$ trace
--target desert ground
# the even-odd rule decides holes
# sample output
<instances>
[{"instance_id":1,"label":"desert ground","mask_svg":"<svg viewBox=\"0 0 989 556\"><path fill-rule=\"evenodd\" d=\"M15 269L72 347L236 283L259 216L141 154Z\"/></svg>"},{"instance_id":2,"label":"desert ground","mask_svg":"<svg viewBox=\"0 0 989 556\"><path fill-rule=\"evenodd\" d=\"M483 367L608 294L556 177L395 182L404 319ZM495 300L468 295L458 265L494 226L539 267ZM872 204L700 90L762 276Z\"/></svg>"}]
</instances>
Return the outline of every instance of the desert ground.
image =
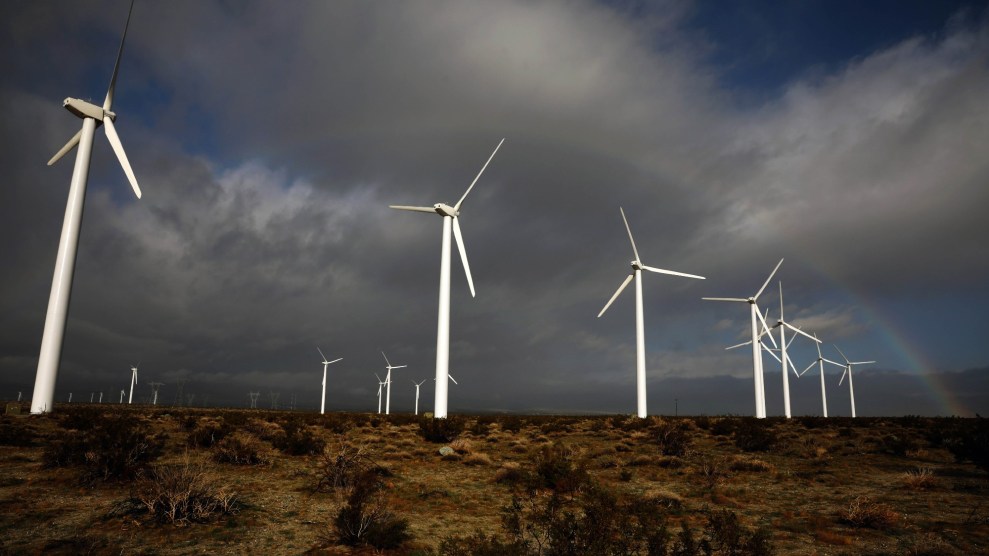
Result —
<instances>
[{"instance_id":1,"label":"desert ground","mask_svg":"<svg viewBox=\"0 0 989 556\"><path fill-rule=\"evenodd\" d=\"M11 554L795 554L807 555L860 554L964 555L989 553L989 428L982 419L908 417L756 419L732 416L669 417L480 415L437 420L423 416L177 408L72 403L43 416L4 415L0 425L0 553Z\"/></svg>"}]
</instances>

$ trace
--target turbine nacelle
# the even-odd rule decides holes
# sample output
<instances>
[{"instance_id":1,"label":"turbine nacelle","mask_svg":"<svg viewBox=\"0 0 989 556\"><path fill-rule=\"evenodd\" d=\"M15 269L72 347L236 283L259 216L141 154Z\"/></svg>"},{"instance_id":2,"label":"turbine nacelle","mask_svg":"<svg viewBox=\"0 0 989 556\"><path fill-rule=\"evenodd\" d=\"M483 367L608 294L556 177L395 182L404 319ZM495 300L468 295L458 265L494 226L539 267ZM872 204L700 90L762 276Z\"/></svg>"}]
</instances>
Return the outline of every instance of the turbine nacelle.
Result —
<instances>
[{"instance_id":1,"label":"turbine nacelle","mask_svg":"<svg viewBox=\"0 0 989 556\"><path fill-rule=\"evenodd\" d=\"M448 205L444 203L437 203L432 206L435 212L441 216L448 217L446 216L455 218L459 216L459 211L455 208Z\"/></svg>"},{"instance_id":2,"label":"turbine nacelle","mask_svg":"<svg viewBox=\"0 0 989 556\"><path fill-rule=\"evenodd\" d=\"M83 100L69 97L63 101L63 106L69 111L81 119L90 118L96 120L98 124L102 124L105 117L115 121L116 115L114 112L107 110Z\"/></svg>"}]
</instances>

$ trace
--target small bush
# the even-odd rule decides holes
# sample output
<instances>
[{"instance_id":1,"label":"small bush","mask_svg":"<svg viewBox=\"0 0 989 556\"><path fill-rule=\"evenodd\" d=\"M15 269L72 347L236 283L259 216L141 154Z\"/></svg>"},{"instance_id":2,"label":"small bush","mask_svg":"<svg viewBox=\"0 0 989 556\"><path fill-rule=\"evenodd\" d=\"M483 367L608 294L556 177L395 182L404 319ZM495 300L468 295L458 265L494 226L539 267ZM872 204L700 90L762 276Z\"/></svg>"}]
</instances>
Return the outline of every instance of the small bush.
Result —
<instances>
[{"instance_id":1,"label":"small bush","mask_svg":"<svg viewBox=\"0 0 989 556\"><path fill-rule=\"evenodd\" d=\"M463 464L471 466L489 466L493 464L491 457L486 454L478 452L468 454L463 460Z\"/></svg>"},{"instance_id":2,"label":"small bush","mask_svg":"<svg viewBox=\"0 0 989 556\"><path fill-rule=\"evenodd\" d=\"M655 437L658 444L663 455L672 456L683 457L687 454L692 441L689 430L689 426L683 421L676 421L674 422L664 422L655 427Z\"/></svg>"},{"instance_id":3,"label":"small bush","mask_svg":"<svg viewBox=\"0 0 989 556\"><path fill-rule=\"evenodd\" d=\"M462 455L469 455L472 451L472 444L470 440L465 438L457 438L450 443L450 447L456 452Z\"/></svg>"},{"instance_id":4,"label":"small bush","mask_svg":"<svg viewBox=\"0 0 989 556\"><path fill-rule=\"evenodd\" d=\"M550 488L558 492L573 492L578 490L589 481L589 476L578 449L570 445L564 444L556 444L543 447L537 454L535 460L535 477L538 483L534 486Z\"/></svg>"},{"instance_id":5,"label":"small bush","mask_svg":"<svg viewBox=\"0 0 989 556\"><path fill-rule=\"evenodd\" d=\"M423 417L419 421L419 433L422 438L429 442L438 443L450 443L462 433L465 427L465 422L463 418L459 417L448 417L444 419L440 419Z\"/></svg>"},{"instance_id":6,"label":"small bush","mask_svg":"<svg viewBox=\"0 0 989 556\"><path fill-rule=\"evenodd\" d=\"M333 523L338 542L351 546L360 546L367 545L380 550L397 548L411 539L408 520L398 517L387 509L387 504L381 492L382 484L378 475L372 472L366 472L359 476L351 488L346 504L338 513Z\"/></svg>"},{"instance_id":7,"label":"small bush","mask_svg":"<svg viewBox=\"0 0 989 556\"><path fill-rule=\"evenodd\" d=\"M197 426L188 434L187 443L190 447L201 448L208 448L212 447L234 431L226 422L222 423L208 422Z\"/></svg>"},{"instance_id":8,"label":"small bush","mask_svg":"<svg viewBox=\"0 0 989 556\"><path fill-rule=\"evenodd\" d=\"M902 480L907 488L918 490L923 490L932 488L936 486L938 482L933 469L929 467L918 467L916 471L909 471L903 474Z\"/></svg>"},{"instance_id":9,"label":"small bush","mask_svg":"<svg viewBox=\"0 0 989 556\"><path fill-rule=\"evenodd\" d=\"M742 527L736 514L728 509L719 511L711 512L708 516L708 522L705 532L705 537L702 543L702 547L707 554L712 550L716 553L732 555L746 555L757 556L772 554L771 537L767 530L761 529L751 532Z\"/></svg>"},{"instance_id":10,"label":"small bush","mask_svg":"<svg viewBox=\"0 0 989 556\"><path fill-rule=\"evenodd\" d=\"M771 472L775 470L774 466L771 464L762 460L744 456L742 457L736 457L730 462L729 468L732 471L747 472Z\"/></svg>"},{"instance_id":11,"label":"small bush","mask_svg":"<svg viewBox=\"0 0 989 556\"><path fill-rule=\"evenodd\" d=\"M869 528L881 530L889 529L896 525L900 517L889 505L878 502L868 497L860 496L851 501L848 507L839 514L839 521L858 528Z\"/></svg>"},{"instance_id":12,"label":"small bush","mask_svg":"<svg viewBox=\"0 0 989 556\"><path fill-rule=\"evenodd\" d=\"M440 544L439 549L440 556L527 556L532 553L524 546L514 543L503 542L494 536L487 536L480 530L471 535L463 537L455 536L450 536L443 539Z\"/></svg>"},{"instance_id":13,"label":"small bush","mask_svg":"<svg viewBox=\"0 0 989 556\"><path fill-rule=\"evenodd\" d=\"M42 455L43 465L47 467L81 467L83 481L122 479L131 479L162 454L165 439L163 435L153 436L144 424L127 415L105 415L102 419L92 422L92 428L84 431L67 430L47 445Z\"/></svg>"},{"instance_id":14,"label":"small bush","mask_svg":"<svg viewBox=\"0 0 989 556\"><path fill-rule=\"evenodd\" d=\"M283 434L274 436L271 441L274 446L285 454L297 456L321 454L324 450L327 444L323 438L314 434L312 430L302 422L296 421L290 421L283 425Z\"/></svg>"},{"instance_id":15,"label":"small bush","mask_svg":"<svg viewBox=\"0 0 989 556\"><path fill-rule=\"evenodd\" d=\"M150 476L138 485L138 497L156 522L178 525L207 522L219 517L236 513L240 509L240 504L235 494L225 486L217 484L216 480L203 466L186 463L177 465L157 466L152 469Z\"/></svg>"},{"instance_id":16,"label":"small bush","mask_svg":"<svg viewBox=\"0 0 989 556\"><path fill-rule=\"evenodd\" d=\"M768 451L776 445L778 440L771 424L760 422L753 418L746 418L738 422L734 432L734 440L737 447L745 452Z\"/></svg>"},{"instance_id":17,"label":"small bush","mask_svg":"<svg viewBox=\"0 0 989 556\"><path fill-rule=\"evenodd\" d=\"M359 477L378 467L369 456L366 448L362 446L354 448L342 443L338 446L333 448L326 448L315 461L316 470L315 471L316 481L313 487L314 492L326 492L353 486Z\"/></svg>"},{"instance_id":18,"label":"small bush","mask_svg":"<svg viewBox=\"0 0 989 556\"><path fill-rule=\"evenodd\" d=\"M881 442L881 451L901 457L906 457L908 453L916 451L919 447L917 441L902 434L898 435L892 435L883 436Z\"/></svg>"},{"instance_id":19,"label":"small bush","mask_svg":"<svg viewBox=\"0 0 989 556\"><path fill-rule=\"evenodd\" d=\"M521 417L510 415L502 417L498 420L501 430L513 433L519 433L525 424Z\"/></svg>"},{"instance_id":20,"label":"small bush","mask_svg":"<svg viewBox=\"0 0 989 556\"><path fill-rule=\"evenodd\" d=\"M213 452L213 460L219 463L228 463L238 465L247 465L262 466L272 464L271 449L255 436L249 433L237 432L225 437L214 445Z\"/></svg>"},{"instance_id":21,"label":"small bush","mask_svg":"<svg viewBox=\"0 0 989 556\"><path fill-rule=\"evenodd\" d=\"M23 420L15 420L4 416L0 422L0 445L19 447L25 447L32 446L39 435L33 429L25 424Z\"/></svg>"},{"instance_id":22,"label":"small bush","mask_svg":"<svg viewBox=\"0 0 989 556\"><path fill-rule=\"evenodd\" d=\"M733 434L736 428L736 423L734 419L724 417L712 420L710 427L710 432L716 436L728 436Z\"/></svg>"},{"instance_id":23,"label":"small bush","mask_svg":"<svg viewBox=\"0 0 989 556\"><path fill-rule=\"evenodd\" d=\"M528 480L528 476L526 472L522 470L521 466L517 463L513 462L507 462L502 464L496 472L494 478L495 482L500 483L518 484Z\"/></svg>"}]
</instances>

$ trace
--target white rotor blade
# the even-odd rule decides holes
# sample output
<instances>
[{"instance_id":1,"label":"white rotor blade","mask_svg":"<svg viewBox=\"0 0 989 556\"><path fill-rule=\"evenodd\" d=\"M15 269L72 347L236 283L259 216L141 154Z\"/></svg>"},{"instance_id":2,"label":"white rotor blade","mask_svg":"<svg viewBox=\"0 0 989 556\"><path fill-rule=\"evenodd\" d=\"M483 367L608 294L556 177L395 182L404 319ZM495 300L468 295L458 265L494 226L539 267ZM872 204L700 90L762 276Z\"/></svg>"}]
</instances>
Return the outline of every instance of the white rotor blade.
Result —
<instances>
[{"instance_id":1,"label":"white rotor blade","mask_svg":"<svg viewBox=\"0 0 989 556\"><path fill-rule=\"evenodd\" d=\"M452 377L453 376L448 374L448 378L455 384L459 385L459 383Z\"/></svg>"},{"instance_id":2,"label":"white rotor blade","mask_svg":"<svg viewBox=\"0 0 989 556\"><path fill-rule=\"evenodd\" d=\"M142 194L130 165L111 118L105 116L104 121L104 126L107 137L138 199L141 199Z\"/></svg>"},{"instance_id":3,"label":"white rotor blade","mask_svg":"<svg viewBox=\"0 0 989 556\"><path fill-rule=\"evenodd\" d=\"M783 324L787 327L793 331L806 337L820 344L820 340L806 333L800 329L791 325L784 321Z\"/></svg>"},{"instance_id":4,"label":"white rotor blade","mask_svg":"<svg viewBox=\"0 0 989 556\"><path fill-rule=\"evenodd\" d=\"M324 353L320 351L322 350L317 346L317 349L323 359L323 361L327 361L327 358Z\"/></svg>"},{"instance_id":5,"label":"white rotor blade","mask_svg":"<svg viewBox=\"0 0 989 556\"><path fill-rule=\"evenodd\" d=\"M375 373L374 373L380 385L382 383L381 378Z\"/></svg>"},{"instance_id":6,"label":"white rotor blade","mask_svg":"<svg viewBox=\"0 0 989 556\"><path fill-rule=\"evenodd\" d=\"M408 366L406 365L400 365L402 366L397 366L389 367L392 369L396 369L405 368Z\"/></svg>"},{"instance_id":7,"label":"white rotor blade","mask_svg":"<svg viewBox=\"0 0 989 556\"><path fill-rule=\"evenodd\" d=\"M875 361L863 361L859 362L851 362L848 364L855 365L870 364L874 364L877 362Z\"/></svg>"},{"instance_id":8,"label":"white rotor blade","mask_svg":"<svg viewBox=\"0 0 989 556\"><path fill-rule=\"evenodd\" d=\"M642 265L642 268L651 272L665 274L678 276L697 279L707 279L702 276L684 273L673 271Z\"/></svg>"},{"instance_id":9,"label":"white rotor blade","mask_svg":"<svg viewBox=\"0 0 989 556\"><path fill-rule=\"evenodd\" d=\"M615 293L610 299L598 315L598 318L600 318L620 294L627 286L632 279L634 278L634 274L630 274L619 287Z\"/></svg>"},{"instance_id":10,"label":"white rotor blade","mask_svg":"<svg viewBox=\"0 0 989 556\"><path fill-rule=\"evenodd\" d=\"M837 366L845 368L845 365L825 358L821 358L822 360L823 361L831 364Z\"/></svg>"},{"instance_id":11,"label":"white rotor blade","mask_svg":"<svg viewBox=\"0 0 989 556\"><path fill-rule=\"evenodd\" d=\"M453 217L453 229L456 242L461 258L472 297L476 297L467 257L463 240L458 217Z\"/></svg>"},{"instance_id":12,"label":"white rotor blade","mask_svg":"<svg viewBox=\"0 0 989 556\"><path fill-rule=\"evenodd\" d=\"M789 355L789 353L786 354L786 359L789 365L789 367L797 377L798 379L800 375L797 372L796 367Z\"/></svg>"},{"instance_id":13,"label":"white rotor blade","mask_svg":"<svg viewBox=\"0 0 989 556\"><path fill-rule=\"evenodd\" d=\"M332 361L328 361L327 364L332 364L338 362L342 360L342 358L339 358ZM325 362L325 357L324 360Z\"/></svg>"},{"instance_id":14,"label":"white rotor blade","mask_svg":"<svg viewBox=\"0 0 989 556\"><path fill-rule=\"evenodd\" d=\"M121 40L110 83L103 106L103 111L109 111L112 105L113 96L120 63L124 47L125 40L133 8L134 1L132 0L125 25L125 28Z\"/></svg>"},{"instance_id":15,"label":"white rotor blade","mask_svg":"<svg viewBox=\"0 0 989 556\"><path fill-rule=\"evenodd\" d=\"M775 347L779 347L775 341L773 335L769 332L769 328L764 317L757 308L756 312L768 336Z\"/></svg>"},{"instance_id":16,"label":"white rotor blade","mask_svg":"<svg viewBox=\"0 0 989 556\"><path fill-rule=\"evenodd\" d=\"M47 163L48 166L52 166L66 154L78 145L81 135L82 130L80 129Z\"/></svg>"},{"instance_id":17,"label":"white rotor blade","mask_svg":"<svg viewBox=\"0 0 989 556\"><path fill-rule=\"evenodd\" d=\"M847 364L849 361L847 357L835 344L832 344L835 348L840 354L846 362Z\"/></svg>"},{"instance_id":18,"label":"white rotor blade","mask_svg":"<svg viewBox=\"0 0 989 556\"><path fill-rule=\"evenodd\" d=\"M839 387L843 382L843 380L847 373L848 373L848 369L846 366L844 371L839 382Z\"/></svg>"},{"instance_id":19,"label":"white rotor blade","mask_svg":"<svg viewBox=\"0 0 989 556\"><path fill-rule=\"evenodd\" d=\"M749 299L735 298L726 298L706 297L702 297L702 300L720 301L733 302L742 302L747 303Z\"/></svg>"},{"instance_id":20,"label":"white rotor blade","mask_svg":"<svg viewBox=\"0 0 989 556\"><path fill-rule=\"evenodd\" d=\"M809 366L802 371L798 376L798 377L805 373L813 367L819 361L812 361Z\"/></svg>"},{"instance_id":21,"label":"white rotor blade","mask_svg":"<svg viewBox=\"0 0 989 556\"><path fill-rule=\"evenodd\" d=\"M784 259L781 259L767 279L763 285L753 297L755 299L757 299L768 285L782 263Z\"/></svg>"},{"instance_id":22,"label":"white rotor blade","mask_svg":"<svg viewBox=\"0 0 989 556\"><path fill-rule=\"evenodd\" d=\"M769 348L764 343L760 342L761 345L763 349L767 352L775 359L779 362L781 363L782 361L779 356L778 356Z\"/></svg>"},{"instance_id":23,"label":"white rotor blade","mask_svg":"<svg viewBox=\"0 0 989 556\"><path fill-rule=\"evenodd\" d=\"M477 175L466 191L454 207L454 211L458 211L466 198L480 177L503 143L505 139L503 137Z\"/></svg>"},{"instance_id":24,"label":"white rotor blade","mask_svg":"<svg viewBox=\"0 0 989 556\"><path fill-rule=\"evenodd\" d=\"M390 362L384 352L383 351L381 352L386 361L386 364L388 368L391 368Z\"/></svg>"},{"instance_id":25,"label":"white rotor blade","mask_svg":"<svg viewBox=\"0 0 989 556\"><path fill-rule=\"evenodd\" d=\"M749 345L753 342L750 340L745 342L731 346L725 348L725 350L729 350L748 345Z\"/></svg>"},{"instance_id":26,"label":"white rotor blade","mask_svg":"<svg viewBox=\"0 0 989 556\"><path fill-rule=\"evenodd\" d=\"M389 205L389 208L400 210L422 212L432 213L436 213L435 209L432 207L410 206L396 205Z\"/></svg>"},{"instance_id":27,"label":"white rotor blade","mask_svg":"<svg viewBox=\"0 0 989 556\"><path fill-rule=\"evenodd\" d=\"M633 250L635 257L635 261L640 261L640 259L630 228L622 207L620 207L620 211L628 233Z\"/></svg>"},{"instance_id":28,"label":"white rotor blade","mask_svg":"<svg viewBox=\"0 0 989 556\"><path fill-rule=\"evenodd\" d=\"M818 357L823 360L823 357L820 348L820 344L822 343L817 337L815 332L814 337L814 339L818 342L814 345L817 349L818 353Z\"/></svg>"}]
</instances>

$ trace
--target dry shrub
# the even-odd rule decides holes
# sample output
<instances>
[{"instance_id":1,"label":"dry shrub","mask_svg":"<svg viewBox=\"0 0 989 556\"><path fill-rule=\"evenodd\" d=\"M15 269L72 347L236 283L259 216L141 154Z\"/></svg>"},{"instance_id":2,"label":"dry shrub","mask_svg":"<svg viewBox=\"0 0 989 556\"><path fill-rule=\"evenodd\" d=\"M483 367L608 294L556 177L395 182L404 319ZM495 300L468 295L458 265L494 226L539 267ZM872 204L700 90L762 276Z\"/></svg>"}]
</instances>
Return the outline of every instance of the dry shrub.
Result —
<instances>
[{"instance_id":1,"label":"dry shrub","mask_svg":"<svg viewBox=\"0 0 989 556\"><path fill-rule=\"evenodd\" d=\"M661 422L654 428L656 441L659 445L663 455L683 457L688 453L692 442L691 431L692 424L687 421L682 420L673 422Z\"/></svg>"},{"instance_id":2,"label":"dry shrub","mask_svg":"<svg viewBox=\"0 0 989 556\"><path fill-rule=\"evenodd\" d=\"M706 487L711 491L725 482L729 476L727 465L723 459L708 459L701 462L697 469L698 473Z\"/></svg>"},{"instance_id":3,"label":"dry shrub","mask_svg":"<svg viewBox=\"0 0 989 556\"><path fill-rule=\"evenodd\" d=\"M938 482L933 469L925 466L921 466L915 471L908 471L902 475L902 481L906 487L915 490L923 490L936 487Z\"/></svg>"},{"instance_id":4,"label":"dry shrub","mask_svg":"<svg viewBox=\"0 0 989 556\"><path fill-rule=\"evenodd\" d=\"M213 452L213 460L219 463L228 463L238 465L247 465L264 466L272 463L272 455L269 447L257 437L249 433L237 432L224 438L214 445Z\"/></svg>"},{"instance_id":5,"label":"dry shrub","mask_svg":"<svg viewBox=\"0 0 989 556\"><path fill-rule=\"evenodd\" d=\"M379 468L370 457L365 446L352 447L342 443L334 447L327 447L315 460L315 471L316 481L313 487L314 492L327 492L353 486L359 477L371 470Z\"/></svg>"},{"instance_id":6,"label":"dry shrub","mask_svg":"<svg viewBox=\"0 0 989 556\"><path fill-rule=\"evenodd\" d=\"M550 488L558 492L573 492L578 490L590 480L581 451L578 447L568 444L546 445L538 452L535 458L535 469L538 486Z\"/></svg>"},{"instance_id":7,"label":"dry shrub","mask_svg":"<svg viewBox=\"0 0 989 556\"><path fill-rule=\"evenodd\" d=\"M684 460L676 456L660 456L655 459L655 464L659 467L671 469L676 469L680 468L684 466Z\"/></svg>"},{"instance_id":8,"label":"dry shrub","mask_svg":"<svg viewBox=\"0 0 989 556\"><path fill-rule=\"evenodd\" d=\"M206 522L221 516L233 514L239 510L240 504L235 493L225 486L217 484L216 478L199 464L190 464L187 460L184 464L155 466L147 478L143 479L138 486L138 498L157 522L181 525L197 522Z\"/></svg>"},{"instance_id":9,"label":"dry shrub","mask_svg":"<svg viewBox=\"0 0 989 556\"><path fill-rule=\"evenodd\" d=\"M471 454L472 450L472 444L470 440L465 438L458 438L453 440L449 445L453 450L462 455L466 455Z\"/></svg>"},{"instance_id":10,"label":"dry shrub","mask_svg":"<svg viewBox=\"0 0 989 556\"><path fill-rule=\"evenodd\" d=\"M409 532L409 521L398 516L388 509L389 504L383 492L384 485L376 473L368 471L358 475L350 488L346 504L341 508L333 522L333 527L336 542L351 546L370 546L380 550L397 548L412 538Z\"/></svg>"},{"instance_id":11,"label":"dry shrub","mask_svg":"<svg viewBox=\"0 0 989 556\"><path fill-rule=\"evenodd\" d=\"M761 472L771 472L775 470L775 467L771 464L762 460L754 458L738 457L734 457L728 468L732 471Z\"/></svg>"},{"instance_id":12,"label":"dry shrub","mask_svg":"<svg viewBox=\"0 0 989 556\"><path fill-rule=\"evenodd\" d=\"M83 481L106 481L114 479L129 479L136 476L163 453L165 438L162 434L154 435L146 424L127 415L97 415L89 425L89 429L64 431L46 446L42 455L44 467L81 467Z\"/></svg>"},{"instance_id":13,"label":"dry shrub","mask_svg":"<svg viewBox=\"0 0 989 556\"><path fill-rule=\"evenodd\" d=\"M467 455L463 460L464 464L472 466L488 466L493 464L492 459L486 453L475 452Z\"/></svg>"},{"instance_id":14,"label":"dry shrub","mask_svg":"<svg viewBox=\"0 0 989 556\"><path fill-rule=\"evenodd\" d=\"M520 464L513 462L504 462L495 473L494 481L497 483L505 483L514 484L519 483L526 479L526 474L521 468Z\"/></svg>"},{"instance_id":15,"label":"dry shrub","mask_svg":"<svg viewBox=\"0 0 989 556\"><path fill-rule=\"evenodd\" d=\"M262 439L270 441L276 437L284 433L283 429L279 424L261 419L250 419L245 426L246 430L251 433Z\"/></svg>"},{"instance_id":16,"label":"dry shrub","mask_svg":"<svg viewBox=\"0 0 989 556\"><path fill-rule=\"evenodd\" d=\"M839 513L839 521L858 528L870 528L880 530L885 530L894 527L900 518L899 514L893 510L891 506L876 501L866 496L860 496L851 501L848 508Z\"/></svg>"}]
</instances>

